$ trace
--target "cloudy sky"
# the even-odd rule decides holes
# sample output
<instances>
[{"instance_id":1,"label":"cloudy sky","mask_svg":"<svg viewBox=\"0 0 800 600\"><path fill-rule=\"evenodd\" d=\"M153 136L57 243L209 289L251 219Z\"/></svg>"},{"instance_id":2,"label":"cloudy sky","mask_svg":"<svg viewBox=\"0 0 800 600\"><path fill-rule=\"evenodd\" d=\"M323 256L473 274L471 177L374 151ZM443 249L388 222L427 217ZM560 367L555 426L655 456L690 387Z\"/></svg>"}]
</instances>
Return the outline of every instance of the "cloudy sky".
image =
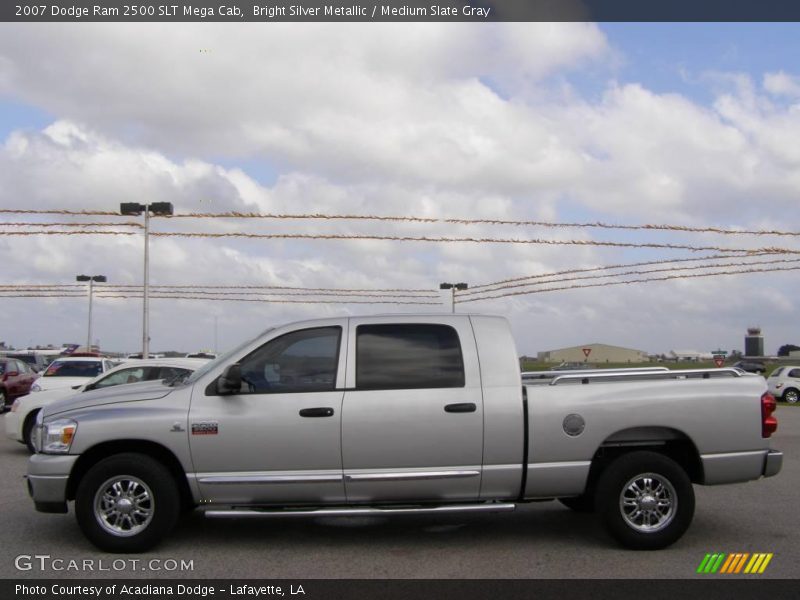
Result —
<instances>
[{"instance_id":1,"label":"cloudy sky","mask_svg":"<svg viewBox=\"0 0 800 600\"><path fill-rule=\"evenodd\" d=\"M693 228L800 231L800 26L791 24L4 24L0 24L0 209L116 211L122 202L172 202L176 212L357 215L631 225L664 224ZM159 299L151 301L151 350L214 349L222 350L272 324L319 316L383 312L450 311L449 293L438 291L439 282L467 282L472 286L568 270L719 255L722 251L590 245L597 242L675 245L728 249L800 249L797 237L655 230L354 220L154 219L152 232L352 235L591 242L587 245L356 240L152 237L151 285L283 286L313 289L413 289L407 295L434 305L294 303ZM520 355L596 341L661 353L673 349L742 349L745 328L760 324L770 353L785 343L800 343L798 271L790 270L551 291L543 289L706 272L698 270L577 280L574 274L529 281L538 284L482 294L539 291L458 304L457 310L501 314L511 319ZM1 286L73 284L76 274L105 274L112 285L142 283L142 235L73 235L12 236L7 233L43 230L18 223L129 222L133 219L0 214ZM12 298L7 290L0 301L0 340L18 346L86 340L87 298ZM107 350L136 351L141 340L141 301L134 298L95 298L94 337ZM721 260L718 264L755 263L722 270L800 267L795 254ZM609 274L664 267L642 266L587 274ZM283 296L284 300L331 300L330 296ZM701 260L667 266L705 265Z\"/></svg>"}]
</instances>

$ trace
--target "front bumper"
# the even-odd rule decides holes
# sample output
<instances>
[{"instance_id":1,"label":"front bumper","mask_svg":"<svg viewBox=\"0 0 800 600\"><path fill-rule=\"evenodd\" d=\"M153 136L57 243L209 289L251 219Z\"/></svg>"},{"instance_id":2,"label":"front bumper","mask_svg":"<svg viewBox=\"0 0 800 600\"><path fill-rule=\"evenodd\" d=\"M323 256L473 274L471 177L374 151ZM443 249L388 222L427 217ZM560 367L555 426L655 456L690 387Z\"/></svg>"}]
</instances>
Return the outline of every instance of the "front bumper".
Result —
<instances>
[{"instance_id":1,"label":"front bumper","mask_svg":"<svg viewBox=\"0 0 800 600\"><path fill-rule=\"evenodd\" d=\"M35 454L29 458L27 481L28 491L34 502L36 509L41 512L67 512L66 490L70 472L79 456L73 455L57 455Z\"/></svg>"},{"instance_id":2,"label":"front bumper","mask_svg":"<svg viewBox=\"0 0 800 600\"><path fill-rule=\"evenodd\" d=\"M19 414L18 412L7 412L3 418L5 422L5 429L7 437L16 441L22 441L19 431L20 431Z\"/></svg>"},{"instance_id":3,"label":"front bumper","mask_svg":"<svg viewBox=\"0 0 800 600\"><path fill-rule=\"evenodd\" d=\"M775 450L770 450L765 457L763 472L763 477L770 477L779 473L782 467L783 459L783 453Z\"/></svg>"}]
</instances>

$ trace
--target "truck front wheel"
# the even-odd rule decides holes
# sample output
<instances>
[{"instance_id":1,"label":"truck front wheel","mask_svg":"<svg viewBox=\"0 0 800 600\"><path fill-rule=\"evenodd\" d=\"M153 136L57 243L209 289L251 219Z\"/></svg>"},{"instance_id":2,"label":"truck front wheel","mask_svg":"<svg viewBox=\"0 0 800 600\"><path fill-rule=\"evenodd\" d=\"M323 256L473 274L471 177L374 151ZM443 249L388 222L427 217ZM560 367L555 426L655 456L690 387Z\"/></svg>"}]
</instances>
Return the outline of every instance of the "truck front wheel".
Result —
<instances>
[{"instance_id":1,"label":"truck front wheel","mask_svg":"<svg viewBox=\"0 0 800 600\"><path fill-rule=\"evenodd\" d=\"M180 495L174 478L166 467L149 456L135 453L123 453L104 459L89 469L77 487L75 506L77 521L85 536L97 547L107 552L128 553L143 552L155 546L174 526L180 511L179 501Z\"/></svg>"},{"instance_id":2,"label":"truck front wheel","mask_svg":"<svg viewBox=\"0 0 800 600\"><path fill-rule=\"evenodd\" d=\"M610 464L600 476L596 492L596 504L600 515L609 533L621 544L632 549L654 550L669 546L680 538L688 528L693 517L695 504L692 484L684 469L669 457L654 452L638 451L623 455Z\"/></svg>"}]
</instances>

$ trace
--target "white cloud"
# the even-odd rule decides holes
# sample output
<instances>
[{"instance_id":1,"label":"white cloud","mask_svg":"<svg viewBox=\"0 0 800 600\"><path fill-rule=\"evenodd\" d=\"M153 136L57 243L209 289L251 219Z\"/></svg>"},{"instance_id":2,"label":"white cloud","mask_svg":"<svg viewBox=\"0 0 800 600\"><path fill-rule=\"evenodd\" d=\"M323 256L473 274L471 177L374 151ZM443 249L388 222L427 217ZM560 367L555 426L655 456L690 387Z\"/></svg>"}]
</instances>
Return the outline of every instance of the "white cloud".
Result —
<instances>
[{"instance_id":1,"label":"white cloud","mask_svg":"<svg viewBox=\"0 0 800 600\"><path fill-rule=\"evenodd\" d=\"M788 74L782 71L771 73L765 73L763 80L763 86L766 91L776 96L786 96L790 98L800 98L800 78Z\"/></svg>"},{"instance_id":2,"label":"white cloud","mask_svg":"<svg viewBox=\"0 0 800 600\"><path fill-rule=\"evenodd\" d=\"M81 25L0 26L0 95L40 107L58 118L44 130L12 132L0 150L0 206L114 210L120 202L171 201L179 212L234 210L282 213L334 213L547 220L596 220L797 229L796 199L800 188L797 147L800 114L774 97L791 97L797 80L783 73L766 74L762 90L742 74L718 75L716 101L707 107L676 93L657 93L636 82L610 82L599 102L586 99L565 79L584 68L602 69L615 52L598 28L589 24L560 24L380 26L274 25L268 32L258 25L112 26ZM466 281L473 285L554 270L642 260L641 254L588 247L410 243L154 238L152 283L436 288L440 281ZM512 318L522 353L596 340L662 352L671 347L732 345L752 318L777 329L799 294L790 275L761 276L623 286L541 294L464 305L465 309L504 313ZM729 245L792 244L791 240L565 230L336 221L174 221L154 220L154 230L332 233L686 242ZM106 273L114 284L141 281L140 237L72 237L0 238L0 254L10 266L3 275L7 282L68 282L79 272ZM386 312L392 306L265 305L155 300L153 312L153 347L208 348L209 323L216 316L229 343L281 320L347 312ZM67 341L47 336L80 338L83 300L37 301L37 327L16 334L15 343ZM114 349L134 349L139 342L140 308L135 300L101 300L95 329ZM24 322L32 301L4 300L11 308L2 325Z\"/></svg>"}]
</instances>

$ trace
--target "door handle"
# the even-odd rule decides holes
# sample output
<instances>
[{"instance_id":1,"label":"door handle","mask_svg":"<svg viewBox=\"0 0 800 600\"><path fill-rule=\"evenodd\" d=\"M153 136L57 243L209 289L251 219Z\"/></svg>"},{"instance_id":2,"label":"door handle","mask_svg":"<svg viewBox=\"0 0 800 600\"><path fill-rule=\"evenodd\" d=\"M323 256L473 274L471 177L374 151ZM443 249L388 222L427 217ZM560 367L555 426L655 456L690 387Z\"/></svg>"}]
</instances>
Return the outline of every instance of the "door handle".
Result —
<instances>
[{"instance_id":1,"label":"door handle","mask_svg":"<svg viewBox=\"0 0 800 600\"><path fill-rule=\"evenodd\" d=\"M329 407L319 407L315 408L308 408L299 410L299 415L302 417L330 417L334 415L334 409Z\"/></svg>"},{"instance_id":2,"label":"door handle","mask_svg":"<svg viewBox=\"0 0 800 600\"><path fill-rule=\"evenodd\" d=\"M456 403L454 404L449 404L444 407L445 412L452 413L462 413L475 412L477 408L475 403Z\"/></svg>"}]
</instances>

